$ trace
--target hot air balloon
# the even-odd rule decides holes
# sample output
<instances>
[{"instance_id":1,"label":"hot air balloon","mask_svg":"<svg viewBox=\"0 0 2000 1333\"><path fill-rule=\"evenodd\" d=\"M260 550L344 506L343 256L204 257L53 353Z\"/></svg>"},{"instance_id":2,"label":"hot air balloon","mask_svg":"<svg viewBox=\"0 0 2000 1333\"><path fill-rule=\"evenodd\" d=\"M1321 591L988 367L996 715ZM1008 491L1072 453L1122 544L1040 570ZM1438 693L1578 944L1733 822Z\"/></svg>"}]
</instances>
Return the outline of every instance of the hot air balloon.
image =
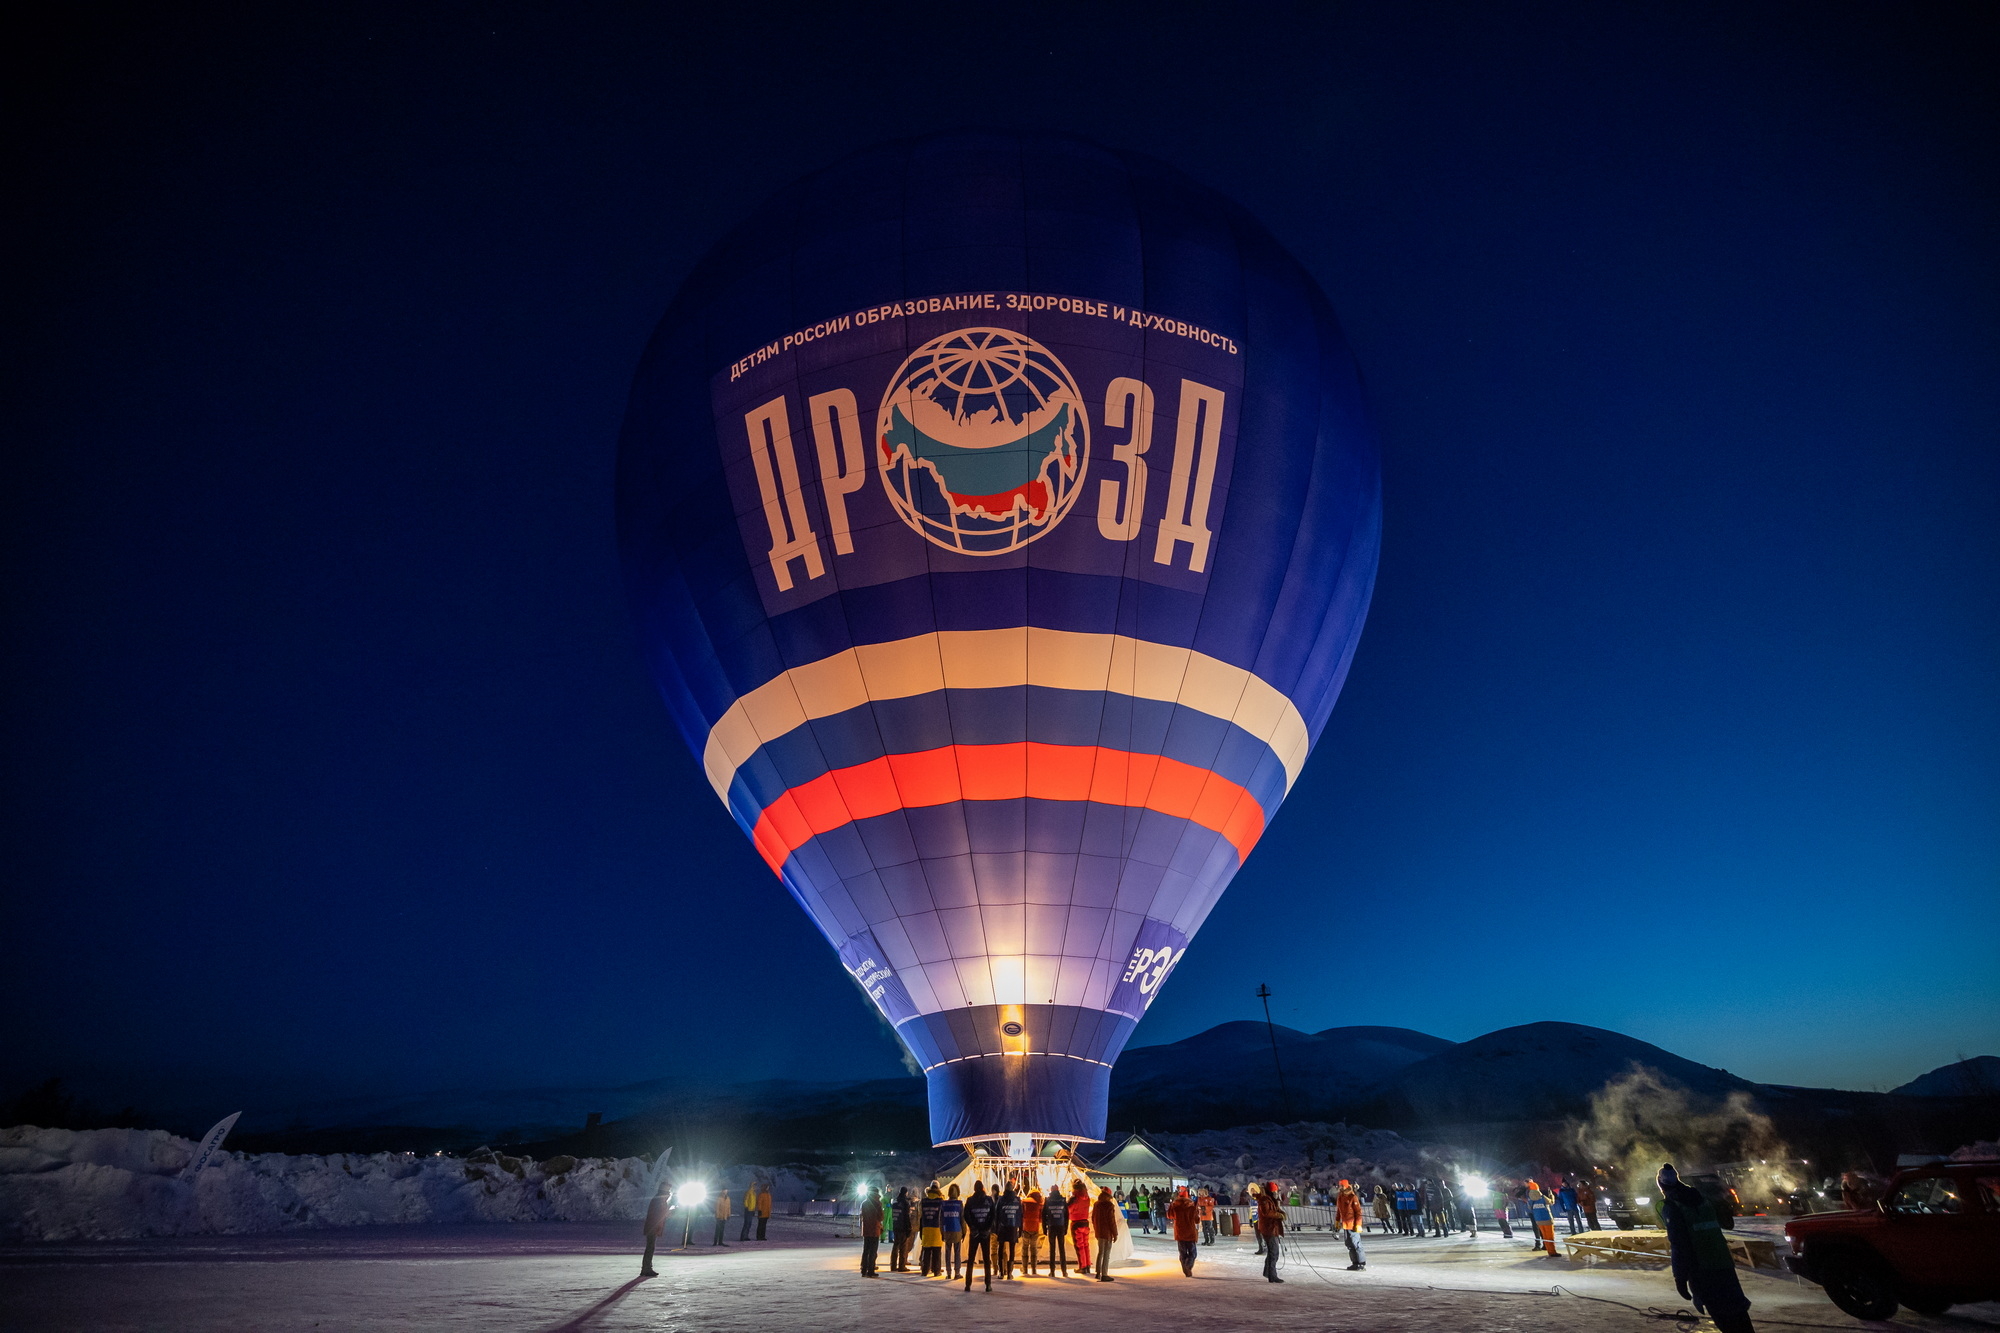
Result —
<instances>
[{"instance_id":1,"label":"hot air balloon","mask_svg":"<svg viewBox=\"0 0 2000 1333\"><path fill-rule=\"evenodd\" d=\"M1371 594L1380 544L1379 460L1349 350L1316 283L1239 207L1156 161L1061 135L959 131L869 149L785 189L707 255L669 308L638 369L621 443L618 488L621 559L649 667L715 792L927 1074L933 1142L1103 1140L1110 1070L1130 1035L1297 778L1345 678Z\"/></svg>"}]
</instances>

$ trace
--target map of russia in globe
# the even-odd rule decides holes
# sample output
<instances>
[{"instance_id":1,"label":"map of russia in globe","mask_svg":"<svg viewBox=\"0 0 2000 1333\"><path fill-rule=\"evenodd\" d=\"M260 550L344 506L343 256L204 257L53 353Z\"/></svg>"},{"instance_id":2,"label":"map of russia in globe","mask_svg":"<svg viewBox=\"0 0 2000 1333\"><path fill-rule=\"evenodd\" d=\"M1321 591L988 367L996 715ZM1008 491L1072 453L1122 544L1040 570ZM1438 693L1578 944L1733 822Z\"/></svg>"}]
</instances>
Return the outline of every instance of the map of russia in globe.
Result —
<instances>
[{"instance_id":1,"label":"map of russia in globe","mask_svg":"<svg viewBox=\"0 0 2000 1333\"><path fill-rule=\"evenodd\" d=\"M1319 287L1244 210L1157 162L1062 135L952 133L873 148L788 187L722 240L684 284L638 368L619 456L619 538L629 593L653 677L712 788L928 1078L934 1143L1010 1135L1102 1140L1109 1074L1127 1040L1292 788L1344 682L1373 588L1380 533L1379 457L1350 353Z\"/></svg>"}]
</instances>

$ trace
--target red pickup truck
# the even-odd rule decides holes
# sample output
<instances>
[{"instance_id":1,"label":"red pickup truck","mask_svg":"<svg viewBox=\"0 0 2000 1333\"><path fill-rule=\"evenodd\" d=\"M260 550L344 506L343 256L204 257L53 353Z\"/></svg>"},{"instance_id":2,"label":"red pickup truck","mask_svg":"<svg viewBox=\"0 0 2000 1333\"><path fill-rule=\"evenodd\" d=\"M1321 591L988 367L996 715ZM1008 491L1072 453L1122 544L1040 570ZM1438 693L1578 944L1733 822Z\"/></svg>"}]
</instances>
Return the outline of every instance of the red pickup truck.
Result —
<instances>
[{"instance_id":1,"label":"red pickup truck","mask_svg":"<svg viewBox=\"0 0 2000 1333\"><path fill-rule=\"evenodd\" d=\"M1869 1210L1828 1213L1796 1218L1785 1225L1792 1252L1787 1261L1794 1272L1821 1285L1838 1308L1861 1320L1886 1320L1902 1305L1922 1314L1940 1314L1954 1304L2000 1299L2000 1161L1948 1162L1904 1170L1891 1179L1880 1202Z\"/></svg>"}]
</instances>

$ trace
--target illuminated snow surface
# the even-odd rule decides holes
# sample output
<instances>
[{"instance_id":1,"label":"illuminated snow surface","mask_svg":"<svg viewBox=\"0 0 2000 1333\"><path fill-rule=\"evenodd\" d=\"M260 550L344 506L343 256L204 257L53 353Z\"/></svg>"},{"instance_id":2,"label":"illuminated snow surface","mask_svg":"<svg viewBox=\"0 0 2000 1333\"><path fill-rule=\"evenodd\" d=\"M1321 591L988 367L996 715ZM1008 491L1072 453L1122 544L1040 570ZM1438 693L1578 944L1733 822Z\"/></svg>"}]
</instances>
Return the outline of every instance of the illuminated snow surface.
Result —
<instances>
[{"instance_id":1,"label":"illuminated snow surface","mask_svg":"<svg viewBox=\"0 0 2000 1333\"><path fill-rule=\"evenodd\" d=\"M1300 1239L1281 1287L1264 1283L1248 1237L1205 1247L1194 1281L1182 1277L1165 1238L1139 1237L1138 1260L1112 1284L1045 1278L996 1283L993 1293L909 1275L864 1279L854 1271L859 1248L838 1219L774 1217L771 1242L661 1254L658 1278L641 1282L631 1223L563 1223L362 1227L241 1237L196 1237L0 1246L0 1327L11 1329L335 1330L868 1330L917 1327L1126 1328L1550 1331L1662 1328L1645 1309L1679 1310L1669 1278L1657 1268L1591 1266L1531 1255L1524 1243L1484 1232L1477 1240L1369 1239L1370 1270L1348 1274L1339 1241L1318 1235ZM1762 1271L1743 1275L1755 1315L1776 1327L1868 1328L1839 1314L1814 1287ZM2000 1328L2000 1306L1964 1307L1939 1320L1901 1314L1895 1323L1910 1328Z\"/></svg>"}]
</instances>

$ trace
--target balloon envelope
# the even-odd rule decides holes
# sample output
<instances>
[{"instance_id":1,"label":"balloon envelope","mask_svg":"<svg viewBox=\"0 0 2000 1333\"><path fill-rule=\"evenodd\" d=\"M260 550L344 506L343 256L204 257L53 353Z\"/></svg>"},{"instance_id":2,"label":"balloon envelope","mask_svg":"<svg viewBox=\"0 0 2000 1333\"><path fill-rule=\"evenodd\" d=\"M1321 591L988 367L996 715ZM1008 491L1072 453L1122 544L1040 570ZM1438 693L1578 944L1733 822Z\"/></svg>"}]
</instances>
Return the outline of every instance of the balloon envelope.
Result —
<instances>
[{"instance_id":1,"label":"balloon envelope","mask_svg":"<svg viewBox=\"0 0 2000 1333\"><path fill-rule=\"evenodd\" d=\"M928 1075L934 1142L1005 1136L1102 1139L1110 1069L1136 1024L1294 782L1343 682L1372 590L1380 535L1379 462L1349 351L1314 282L1241 209L1156 162L1061 136L964 132L893 144L857 155L784 191L710 253L676 299L639 367L620 451L620 551L651 670L713 788Z\"/></svg>"}]
</instances>

